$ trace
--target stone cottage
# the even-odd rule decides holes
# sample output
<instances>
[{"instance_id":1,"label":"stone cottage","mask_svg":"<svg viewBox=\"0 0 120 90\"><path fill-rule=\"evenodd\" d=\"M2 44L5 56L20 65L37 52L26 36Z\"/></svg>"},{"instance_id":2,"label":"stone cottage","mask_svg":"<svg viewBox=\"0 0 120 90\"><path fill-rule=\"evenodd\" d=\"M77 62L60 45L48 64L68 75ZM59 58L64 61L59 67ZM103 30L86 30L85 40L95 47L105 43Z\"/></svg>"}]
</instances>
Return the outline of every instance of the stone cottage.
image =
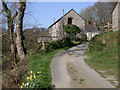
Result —
<instances>
[{"instance_id":1,"label":"stone cottage","mask_svg":"<svg viewBox=\"0 0 120 90\"><path fill-rule=\"evenodd\" d=\"M120 1L116 3L112 11L112 25L113 31L115 31L120 30Z\"/></svg>"},{"instance_id":2,"label":"stone cottage","mask_svg":"<svg viewBox=\"0 0 120 90\"><path fill-rule=\"evenodd\" d=\"M52 38L52 40L58 40L64 37L64 36L63 32L64 34L63 29L63 25L74 25L78 26L83 32L85 29L85 20L74 10L72 9L68 12L55 22L49 27L48 28L49 32L49 36L53 37Z\"/></svg>"},{"instance_id":3,"label":"stone cottage","mask_svg":"<svg viewBox=\"0 0 120 90\"><path fill-rule=\"evenodd\" d=\"M89 25L85 25L85 32L87 36L87 40L89 40L95 36L96 35L100 33L97 27L95 26L97 25L87 24Z\"/></svg>"}]
</instances>

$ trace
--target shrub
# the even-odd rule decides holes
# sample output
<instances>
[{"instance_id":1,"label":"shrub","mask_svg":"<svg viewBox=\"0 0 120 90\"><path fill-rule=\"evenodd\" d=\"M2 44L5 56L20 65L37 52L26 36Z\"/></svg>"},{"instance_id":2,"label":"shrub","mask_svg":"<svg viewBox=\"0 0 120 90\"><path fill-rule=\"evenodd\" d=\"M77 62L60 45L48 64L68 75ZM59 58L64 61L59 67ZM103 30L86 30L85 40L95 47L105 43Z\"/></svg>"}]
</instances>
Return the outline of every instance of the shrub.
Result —
<instances>
[{"instance_id":1,"label":"shrub","mask_svg":"<svg viewBox=\"0 0 120 90\"><path fill-rule=\"evenodd\" d=\"M51 42L47 45L46 50L49 51L55 49L64 48L62 47L72 46L73 44L70 39L71 38L63 38L63 39L59 41L55 41Z\"/></svg>"},{"instance_id":2,"label":"shrub","mask_svg":"<svg viewBox=\"0 0 120 90\"><path fill-rule=\"evenodd\" d=\"M71 39L75 39L74 38L76 34L81 32L80 28L75 25L63 25L63 29L65 33L66 32L70 34L71 35Z\"/></svg>"},{"instance_id":3,"label":"shrub","mask_svg":"<svg viewBox=\"0 0 120 90\"><path fill-rule=\"evenodd\" d=\"M84 38L75 38L75 41L83 42L87 42L87 38L86 37Z\"/></svg>"},{"instance_id":4,"label":"shrub","mask_svg":"<svg viewBox=\"0 0 120 90\"><path fill-rule=\"evenodd\" d=\"M116 45L118 45L118 32L113 32L115 33L111 32L109 32L105 34L100 34L95 36L95 37L90 40L89 49L92 50L100 51L104 49L110 48L117 47Z\"/></svg>"},{"instance_id":5,"label":"shrub","mask_svg":"<svg viewBox=\"0 0 120 90\"><path fill-rule=\"evenodd\" d=\"M90 40L89 49L92 50L100 51L103 50L104 46L103 42L100 40L98 40L98 36L96 36Z\"/></svg>"}]
</instances>

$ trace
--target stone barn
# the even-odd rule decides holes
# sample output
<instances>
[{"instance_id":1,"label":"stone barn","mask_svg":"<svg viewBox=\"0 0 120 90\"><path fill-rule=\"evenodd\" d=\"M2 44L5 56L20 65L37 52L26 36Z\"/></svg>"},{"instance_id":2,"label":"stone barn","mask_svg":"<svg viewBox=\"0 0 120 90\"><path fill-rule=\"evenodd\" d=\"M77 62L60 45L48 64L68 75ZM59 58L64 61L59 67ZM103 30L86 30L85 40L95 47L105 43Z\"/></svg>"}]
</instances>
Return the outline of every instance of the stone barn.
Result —
<instances>
[{"instance_id":1,"label":"stone barn","mask_svg":"<svg viewBox=\"0 0 120 90\"><path fill-rule=\"evenodd\" d=\"M85 27L85 20L74 10L72 9L64 15L50 26L48 28L49 32L49 36L54 37L59 37L57 38L51 38L54 40L58 40L63 38L64 37L63 26L64 25L74 25L78 26L84 33Z\"/></svg>"},{"instance_id":2,"label":"stone barn","mask_svg":"<svg viewBox=\"0 0 120 90\"><path fill-rule=\"evenodd\" d=\"M112 27L113 31L115 31L120 30L120 1L116 3L112 11Z\"/></svg>"}]
</instances>

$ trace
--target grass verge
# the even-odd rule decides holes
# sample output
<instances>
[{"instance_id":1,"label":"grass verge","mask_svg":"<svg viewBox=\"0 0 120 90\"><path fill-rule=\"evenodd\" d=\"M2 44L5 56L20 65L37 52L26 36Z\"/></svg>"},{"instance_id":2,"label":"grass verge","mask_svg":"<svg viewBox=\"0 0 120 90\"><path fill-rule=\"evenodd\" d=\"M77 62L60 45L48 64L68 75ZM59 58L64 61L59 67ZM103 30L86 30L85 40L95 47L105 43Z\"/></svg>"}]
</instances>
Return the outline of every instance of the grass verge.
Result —
<instances>
[{"instance_id":1,"label":"grass verge","mask_svg":"<svg viewBox=\"0 0 120 90\"><path fill-rule=\"evenodd\" d=\"M115 76L116 79L118 78L118 33L119 31L115 32L109 32L105 34L101 34L95 37L91 40L89 45L88 48L88 52L87 50L86 54L89 58L84 60L86 61L86 62L99 73L104 77L107 78L109 76ZM112 83L117 87L116 85L118 85L112 82L116 80L113 80L112 80L111 84Z\"/></svg>"},{"instance_id":2,"label":"grass verge","mask_svg":"<svg viewBox=\"0 0 120 90\"><path fill-rule=\"evenodd\" d=\"M37 82L41 85L38 87L33 87L36 88L50 88L52 85L51 81L52 81L51 77L51 73L50 68L51 61L54 55L58 52L62 50L68 49L70 47L66 47L64 48L53 50L52 51L48 53L44 52L34 52L31 56L30 54L28 55L29 59L27 66L27 67L29 71L33 71L34 73L39 72L41 72L41 74L39 78L37 78L36 82L33 83L37 83ZM28 75L29 74L26 74L26 78Z\"/></svg>"}]
</instances>

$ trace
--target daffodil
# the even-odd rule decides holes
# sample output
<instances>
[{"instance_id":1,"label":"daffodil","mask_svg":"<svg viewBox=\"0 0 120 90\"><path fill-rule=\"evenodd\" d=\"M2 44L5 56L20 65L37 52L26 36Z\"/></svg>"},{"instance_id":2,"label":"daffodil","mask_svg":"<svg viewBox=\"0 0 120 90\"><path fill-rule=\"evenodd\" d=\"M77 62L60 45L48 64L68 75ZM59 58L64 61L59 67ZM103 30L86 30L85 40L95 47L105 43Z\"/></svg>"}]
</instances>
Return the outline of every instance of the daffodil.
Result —
<instances>
[{"instance_id":1,"label":"daffodil","mask_svg":"<svg viewBox=\"0 0 120 90\"><path fill-rule=\"evenodd\" d=\"M31 75L33 72L34 71L31 71Z\"/></svg>"},{"instance_id":2,"label":"daffodil","mask_svg":"<svg viewBox=\"0 0 120 90\"><path fill-rule=\"evenodd\" d=\"M27 77L27 79L30 79L30 77Z\"/></svg>"},{"instance_id":3,"label":"daffodil","mask_svg":"<svg viewBox=\"0 0 120 90\"><path fill-rule=\"evenodd\" d=\"M34 78L36 78L35 74L34 73Z\"/></svg>"},{"instance_id":4,"label":"daffodil","mask_svg":"<svg viewBox=\"0 0 120 90\"><path fill-rule=\"evenodd\" d=\"M30 75L30 79L32 79L32 75Z\"/></svg>"},{"instance_id":5,"label":"daffodil","mask_svg":"<svg viewBox=\"0 0 120 90\"><path fill-rule=\"evenodd\" d=\"M24 82L23 81L22 86L24 86Z\"/></svg>"},{"instance_id":6,"label":"daffodil","mask_svg":"<svg viewBox=\"0 0 120 90\"><path fill-rule=\"evenodd\" d=\"M36 72L39 74L41 72Z\"/></svg>"}]
</instances>

